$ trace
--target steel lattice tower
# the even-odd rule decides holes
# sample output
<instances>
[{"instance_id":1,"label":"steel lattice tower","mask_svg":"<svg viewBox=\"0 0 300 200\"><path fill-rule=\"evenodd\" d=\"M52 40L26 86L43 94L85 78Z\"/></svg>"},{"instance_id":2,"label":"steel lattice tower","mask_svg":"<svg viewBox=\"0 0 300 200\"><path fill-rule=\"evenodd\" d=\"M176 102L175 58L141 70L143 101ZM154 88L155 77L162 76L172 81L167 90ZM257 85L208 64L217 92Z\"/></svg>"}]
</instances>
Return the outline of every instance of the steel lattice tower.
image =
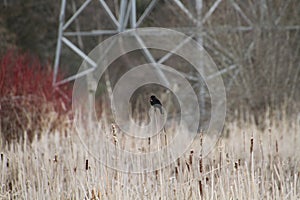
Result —
<instances>
[{"instance_id":1,"label":"steel lattice tower","mask_svg":"<svg viewBox=\"0 0 300 200\"><path fill-rule=\"evenodd\" d=\"M107 4L105 0L86 0L80 7L75 10L73 15L69 19L65 19L66 8L67 0L61 0L61 9L60 13L56 53L55 57L54 68L53 85L58 86L67 82L74 80L79 77L87 75L91 70L84 71L78 74L67 77L63 80L57 82L57 74L60 61L61 51L63 44L68 47L83 59L85 59L91 66L96 67L96 63L91 59L77 46L67 38L70 37L113 35L129 29L139 28L144 21L149 15L158 2L158 0L151 0L139 18L137 18L137 4L136 0L121 0L119 6L119 15L117 16L114 14ZM212 16L223 0L215 0L205 14L203 11L203 0L193 0L194 2L196 13L191 12L185 5L182 0L170 0L165 2L177 7L182 11L185 15L195 26L175 29L193 36L201 46L203 43L203 37L205 30L202 25ZM106 13L114 29L106 30L80 31L71 32L67 30L80 14L93 1L97 1L102 7ZM253 31L256 29L255 25L239 5L236 0L227 0L232 7L248 25L244 26L230 27L233 31ZM240 70L237 63L234 63L221 69L221 70L210 78L232 71L232 76L227 89L229 89L233 81L238 74ZM202 112L205 112L205 94L204 87L200 88L199 96ZM142 48L142 49L147 60L152 63L156 63L157 62L151 54L146 48ZM267 5L265 0L259 1L261 15L263 16L266 10ZM300 29L298 25L294 26L276 26L276 29L285 30ZM168 81L160 68L156 68L157 74L166 82ZM183 74L188 79L195 80L199 79L199 77ZM161 60L166 60L171 56L167 54ZM139 41L141 47L145 47L143 41ZM253 43L248 46L249 51L253 47ZM218 41L210 41L218 45L219 45ZM275 28L266 26L265 29L271 28ZM281 20L279 15L277 22Z\"/></svg>"}]
</instances>

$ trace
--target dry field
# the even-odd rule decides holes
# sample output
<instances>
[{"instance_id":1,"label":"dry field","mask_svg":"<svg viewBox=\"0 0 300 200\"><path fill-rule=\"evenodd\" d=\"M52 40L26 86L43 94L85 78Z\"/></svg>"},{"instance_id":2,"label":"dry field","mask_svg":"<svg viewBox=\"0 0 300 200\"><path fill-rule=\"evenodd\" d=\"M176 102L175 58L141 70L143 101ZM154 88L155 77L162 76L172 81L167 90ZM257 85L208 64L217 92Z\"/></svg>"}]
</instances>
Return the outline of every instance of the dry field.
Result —
<instances>
[{"instance_id":1,"label":"dry field","mask_svg":"<svg viewBox=\"0 0 300 200\"><path fill-rule=\"evenodd\" d=\"M300 199L300 118L288 118L284 113L279 117L270 116L267 112L263 117L265 129L257 128L250 115L244 119L226 123L224 133L210 154L201 156L201 137L197 136L190 150L183 156L167 167L152 172L138 174L124 173L110 169L101 163L91 152L96 152L102 143L96 138L100 131L104 135L116 145L125 145L124 139L115 127L110 124L102 120L100 128L95 126L92 132L85 129L75 129L71 123L65 126L55 133L49 134L49 127L45 127L40 139L34 139L33 143L12 144L1 148L0 167L0 179L1 183L0 194L0 199L179 199L279 199ZM133 140L129 143L138 150L143 151L148 148L147 143L135 144ZM171 128L167 132L171 132Z\"/></svg>"}]
</instances>

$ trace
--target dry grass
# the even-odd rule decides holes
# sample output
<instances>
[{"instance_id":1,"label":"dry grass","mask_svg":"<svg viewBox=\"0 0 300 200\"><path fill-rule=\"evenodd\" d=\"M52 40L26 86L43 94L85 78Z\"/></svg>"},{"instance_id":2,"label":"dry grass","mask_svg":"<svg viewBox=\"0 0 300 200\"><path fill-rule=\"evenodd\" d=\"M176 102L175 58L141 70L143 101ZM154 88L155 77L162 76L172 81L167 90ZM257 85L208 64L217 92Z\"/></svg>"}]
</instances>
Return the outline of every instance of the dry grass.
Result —
<instances>
[{"instance_id":1,"label":"dry grass","mask_svg":"<svg viewBox=\"0 0 300 200\"><path fill-rule=\"evenodd\" d=\"M91 131L78 130L78 134L88 146L84 147L71 124L62 131L67 131L68 135L62 134L58 131L53 134L41 134L41 138L33 141L31 145L27 145L26 141L22 144L12 144L2 149L0 160L0 179L1 183L0 194L0 199L227 199L300 199L300 121L296 118L289 119L283 114L279 120L272 117L267 113L265 117L265 132L260 129L249 120L245 122L239 121L226 124L225 132L227 136L220 139L213 152L202 158L201 153L201 139L197 137L190 150L182 157L168 167L148 173L136 174L115 171L102 164L85 149L97 150L102 143L97 138L98 131L102 132L116 145L126 144L125 140L118 130L106 122L102 122L101 128L96 128ZM144 151L139 145L129 141L137 150Z\"/></svg>"}]
</instances>

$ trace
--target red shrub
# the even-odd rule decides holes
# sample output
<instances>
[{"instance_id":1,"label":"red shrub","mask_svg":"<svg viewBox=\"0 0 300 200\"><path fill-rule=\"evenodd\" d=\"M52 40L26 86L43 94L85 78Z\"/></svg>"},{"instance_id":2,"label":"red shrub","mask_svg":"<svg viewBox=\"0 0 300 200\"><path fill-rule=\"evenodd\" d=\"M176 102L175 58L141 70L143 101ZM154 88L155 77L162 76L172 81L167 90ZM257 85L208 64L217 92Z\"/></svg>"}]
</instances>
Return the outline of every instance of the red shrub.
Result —
<instances>
[{"instance_id":1,"label":"red shrub","mask_svg":"<svg viewBox=\"0 0 300 200\"><path fill-rule=\"evenodd\" d=\"M68 85L59 88L61 92L53 88L52 83L53 75L53 71L50 65L42 66L39 60L35 57L27 53L21 53L14 51L10 51L0 59L0 132L3 137L4 135L4 140L17 139L23 138L25 132L27 132L30 140L36 133L40 134L41 130L45 124L41 124L48 121L44 119L48 117L51 112L51 120L49 121L51 129L56 128L59 123L60 116L66 113L70 109L72 88ZM58 80L60 80L63 74L59 74Z\"/></svg>"},{"instance_id":2,"label":"red shrub","mask_svg":"<svg viewBox=\"0 0 300 200\"><path fill-rule=\"evenodd\" d=\"M52 68L48 65L49 66L42 66L39 60L35 57L31 56L27 53L22 54L18 52L14 51L10 51L2 57L0 65L0 97L15 96L26 96L30 95L34 96L38 98L42 98L49 102L53 103L57 111L61 111L65 109L70 105L71 94L72 90L69 84L59 89L66 95L63 95L59 92L52 86L53 72ZM58 80L62 79L62 74L58 73Z\"/></svg>"}]
</instances>

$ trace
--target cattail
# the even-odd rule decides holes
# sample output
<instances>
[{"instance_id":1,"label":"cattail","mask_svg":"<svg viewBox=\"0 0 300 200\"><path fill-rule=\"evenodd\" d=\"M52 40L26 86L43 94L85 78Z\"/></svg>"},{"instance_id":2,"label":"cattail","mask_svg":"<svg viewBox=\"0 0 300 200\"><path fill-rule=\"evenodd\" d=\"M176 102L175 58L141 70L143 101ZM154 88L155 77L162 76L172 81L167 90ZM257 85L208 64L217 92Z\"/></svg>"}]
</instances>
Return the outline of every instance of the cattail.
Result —
<instances>
[{"instance_id":1,"label":"cattail","mask_svg":"<svg viewBox=\"0 0 300 200\"><path fill-rule=\"evenodd\" d=\"M253 162L254 159L253 148L254 144L253 146L254 142L254 139L252 134L250 141L250 163L252 176L254 173L254 160Z\"/></svg>"},{"instance_id":2,"label":"cattail","mask_svg":"<svg viewBox=\"0 0 300 200\"><path fill-rule=\"evenodd\" d=\"M191 166L192 165L193 159L193 155L194 151L192 149L190 152L189 162Z\"/></svg>"},{"instance_id":3,"label":"cattail","mask_svg":"<svg viewBox=\"0 0 300 200\"><path fill-rule=\"evenodd\" d=\"M200 156L199 163L199 170L202 175L203 169L203 159L202 161L203 157L202 159L203 155L202 153L203 147L203 133L201 129L200 134L200 149L201 147L199 158Z\"/></svg>"},{"instance_id":4,"label":"cattail","mask_svg":"<svg viewBox=\"0 0 300 200\"><path fill-rule=\"evenodd\" d=\"M250 154L254 153L253 152L253 146L254 140L253 135L250 140Z\"/></svg>"},{"instance_id":5,"label":"cattail","mask_svg":"<svg viewBox=\"0 0 300 200\"><path fill-rule=\"evenodd\" d=\"M179 159L178 157L177 162L178 167L180 167L180 157Z\"/></svg>"},{"instance_id":6,"label":"cattail","mask_svg":"<svg viewBox=\"0 0 300 200\"><path fill-rule=\"evenodd\" d=\"M198 182L199 186L199 190L201 198L202 198L203 194L202 184L201 180Z\"/></svg>"},{"instance_id":7,"label":"cattail","mask_svg":"<svg viewBox=\"0 0 300 200\"><path fill-rule=\"evenodd\" d=\"M116 136L116 129L114 124L111 124L112 130L112 135L115 136Z\"/></svg>"},{"instance_id":8,"label":"cattail","mask_svg":"<svg viewBox=\"0 0 300 200\"><path fill-rule=\"evenodd\" d=\"M177 166L176 168L175 166L175 175L177 181L178 179L179 171Z\"/></svg>"},{"instance_id":9,"label":"cattail","mask_svg":"<svg viewBox=\"0 0 300 200\"><path fill-rule=\"evenodd\" d=\"M85 168L87 171L89 167L88 163L88 160L86 160L85 164Z\"/></svg>"},{"instance_id":10,"label":"cattail","mask_svg":"<svg viewBox=\"0 0 300 200\"><path fill-rule=\"evenodd\" d=\"M209 177L206 177L205 179L207 184L209 181Z\"/></svg>"},{"instance_id":11,"label":"cattail","mask_svg":"<svg viewBox=\"0 0 300 200\"><path fill-rule=\"evenodd\" d=\"M111 125L112 129L112 134L113 140L115 147L117 144L118 139L117 141L117 139L116 128L114 124Z\"/></svg>"},{"instance_id":12,"label":"cattail","mask_svg":"<svg viewBox=\"0 0 300 200\"><path fill-rule=\"evenodd\" d=\"M238 167L239 163L237 162L235 162L234 167L237 171Z\"/></svg>"},{"instance_id":13,"label":"cattail","mask_svg":"<svg viewBox=\"0 0 300 200\"><path fill-rule=\"evenodd\" d=\"M203 167L202 156L199 161L199 169L200 173L203 173Z\"/></svg>"},{"instance_id":14,"label":"cattail","mask_svg":"<svg viewBox=\"0 0 300 200\"><path fill-rule=\"evenodd\" d=\"M9 192L10 191L14 190L13 189L13 185L11 181L8 183Z\"/></svg>"},{"instance_id":15,"label":"cattail","mask_svg":"<svg viewBox=\"0 0 300 200\"><path fill-rule=\"evenodd\" d=\"M155 174L156 180L160 179L159 178L159 171L157 170L156 169Z\"/></svg>"}]
</instances>

